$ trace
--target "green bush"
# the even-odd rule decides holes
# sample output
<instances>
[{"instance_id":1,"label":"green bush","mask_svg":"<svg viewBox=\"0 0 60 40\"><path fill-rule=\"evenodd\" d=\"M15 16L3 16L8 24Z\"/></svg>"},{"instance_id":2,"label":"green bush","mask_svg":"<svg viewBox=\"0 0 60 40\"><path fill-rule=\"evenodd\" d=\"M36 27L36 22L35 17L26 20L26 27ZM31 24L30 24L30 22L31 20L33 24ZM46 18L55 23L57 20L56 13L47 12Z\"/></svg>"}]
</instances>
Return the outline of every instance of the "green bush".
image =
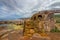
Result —
<instances>
[{"instance_id":1,"label":"green bush","mask_svg":"<svg viewBox=\"0 0 60 40\"><path fill-rule=\"evenodd\" d=\"M50 32L60 32L60 31L56 26L54 30L53 28Z\"/></svg>"}]
</instances>

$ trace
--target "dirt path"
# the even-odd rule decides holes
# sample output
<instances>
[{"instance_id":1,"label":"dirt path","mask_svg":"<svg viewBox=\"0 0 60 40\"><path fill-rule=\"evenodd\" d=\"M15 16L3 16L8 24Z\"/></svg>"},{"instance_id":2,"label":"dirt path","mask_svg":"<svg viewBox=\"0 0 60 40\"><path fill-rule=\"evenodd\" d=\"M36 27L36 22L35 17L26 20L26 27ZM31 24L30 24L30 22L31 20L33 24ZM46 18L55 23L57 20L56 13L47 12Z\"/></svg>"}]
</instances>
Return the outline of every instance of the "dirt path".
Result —
<instances>
[{"instance_id":1,"label":"dirt path","mask_svg":"<svg viewBox=\"0 0 60 40\"><path fill-rule=\"evenodd\" d=\"M60 40L60 33L50 33L49 35L51 39L52 40Z\"/></svg>"},{"instance_id":2,"label":"dirt path","mask_svg":"<svg viewBox=\"0 0 60 40\"><path fill-rule=\"evenodd\" d=\"M30 39L27 37L23 37L22 34L23 34L22 31L13 31L9 34L8 32L9 35L8 35L5 37L1 39L0 40L47 40L47 39L40 38L38 37L34 37L31 39ZM60 33L49 33L49 35L48 35L50 39L49 40L60 40Z\"/></svg>"}]
</instances>

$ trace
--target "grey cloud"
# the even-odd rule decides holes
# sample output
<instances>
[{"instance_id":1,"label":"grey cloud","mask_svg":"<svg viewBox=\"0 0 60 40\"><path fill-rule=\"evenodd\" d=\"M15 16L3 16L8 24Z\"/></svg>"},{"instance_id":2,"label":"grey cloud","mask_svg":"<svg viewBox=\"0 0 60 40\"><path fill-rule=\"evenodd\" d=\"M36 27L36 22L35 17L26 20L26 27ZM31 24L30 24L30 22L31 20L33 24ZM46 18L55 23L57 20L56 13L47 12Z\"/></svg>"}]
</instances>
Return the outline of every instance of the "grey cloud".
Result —
<instances>
[{"instance_id":1,"label":"grey cloud","mask_svg":"<svg viewBox=\"0 0 60 40\"><path fill-rule=\"evenodd\" d=\"M9 19L17 18L21 17L19 18L23 17L29 17L33 14L35 13L33 12L36 12L40 10L41 10L42 7L43 9L46 8L44 9L49 8L51 9L53 6L59 6L60 5L60 1L59 3L57 2L53 4L49 5L52 1L54 2L56 0L44 0L46 1L42 0L0 0L0 11L1 17L0 18L4 19L5 21L5 18ZM47 6L48 5L50 6ZM8 15L7 16L7 14L8 14ZM27 16L27 15L28 15L29 16ZM7 18L8 17L10 18ZM14 18L12 18L12 17L13 17Z\"/></svg>"}]
</instances>

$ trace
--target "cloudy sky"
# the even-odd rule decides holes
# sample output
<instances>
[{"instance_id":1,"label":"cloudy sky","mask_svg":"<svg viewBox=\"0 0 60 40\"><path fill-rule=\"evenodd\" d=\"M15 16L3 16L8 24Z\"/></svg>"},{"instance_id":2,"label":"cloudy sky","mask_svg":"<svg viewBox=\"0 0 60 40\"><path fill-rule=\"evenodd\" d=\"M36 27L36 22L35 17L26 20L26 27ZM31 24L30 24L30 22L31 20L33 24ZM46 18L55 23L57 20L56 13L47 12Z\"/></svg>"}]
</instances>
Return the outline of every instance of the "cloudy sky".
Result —
<instances>
[{"instance_id":1,"label":"cloudy sky","mask_svg":"<svg viewBox=\"0 0 60 40\"><path fill-rule=\"evenodd\" d=\"M58 10L60 7L60 1L58 0L0 0L0 20L10 20L14 19L23 18L31 17L35 12L43 10L48 10L53 8L53 9L57 8Z\"/></svg>"}]
</instances>

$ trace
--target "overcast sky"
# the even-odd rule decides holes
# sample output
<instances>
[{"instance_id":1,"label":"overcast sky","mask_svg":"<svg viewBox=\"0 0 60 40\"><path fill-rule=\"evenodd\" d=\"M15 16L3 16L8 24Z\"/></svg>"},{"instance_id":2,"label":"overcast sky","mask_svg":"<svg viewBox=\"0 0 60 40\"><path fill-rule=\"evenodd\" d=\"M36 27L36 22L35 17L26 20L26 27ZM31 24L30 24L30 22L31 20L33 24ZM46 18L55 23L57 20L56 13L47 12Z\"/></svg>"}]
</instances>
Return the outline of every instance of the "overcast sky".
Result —
<instances>
[{"instance_id":1,"label":"overcast sky","mask_svg":"<svg viewBox=\"0 0 60 40\"><path fill-rule=\"evenodd\" d=\"M0 20L10 20L14 19L23 18L31 17L35 12L43 10L46 10L58 8L59 10L60 6L60 0L0 0Z\"/></svg>"}]
</instances>

